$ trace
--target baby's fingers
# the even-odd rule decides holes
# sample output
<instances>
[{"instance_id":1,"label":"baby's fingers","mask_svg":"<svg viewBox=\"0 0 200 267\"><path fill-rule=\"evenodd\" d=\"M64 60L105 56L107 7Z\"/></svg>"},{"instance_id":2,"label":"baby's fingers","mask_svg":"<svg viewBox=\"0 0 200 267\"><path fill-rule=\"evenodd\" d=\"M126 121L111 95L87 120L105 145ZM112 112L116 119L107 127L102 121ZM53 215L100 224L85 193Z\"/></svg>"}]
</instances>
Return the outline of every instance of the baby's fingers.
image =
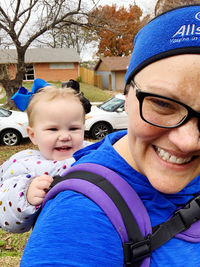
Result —
<instances>
[{"instance_id":1,"label":"baby's fingers","mask_svg":"<svg viewBox=\"0 0 200 267\"><path fill-rule=\"evenodd\" d=\"M37 188L42 190L47 189L49 188L52 182L47 180L40 180L42 181L38 181L37 186Z\"/></svg>"}]
</instances>

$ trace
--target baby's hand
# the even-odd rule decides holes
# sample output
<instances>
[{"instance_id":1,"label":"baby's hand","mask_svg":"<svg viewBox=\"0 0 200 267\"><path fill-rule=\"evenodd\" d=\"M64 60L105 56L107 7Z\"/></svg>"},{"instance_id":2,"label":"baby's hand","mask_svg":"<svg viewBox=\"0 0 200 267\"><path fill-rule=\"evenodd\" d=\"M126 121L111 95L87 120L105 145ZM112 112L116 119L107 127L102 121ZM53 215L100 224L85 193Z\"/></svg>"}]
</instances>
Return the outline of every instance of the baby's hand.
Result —
<instances>
[{"instance_id":1,"label":"baby's hand","mask_svg":"<svg viewBox=\"0 0 200 267\"><path fill-rule=\"evenodd\" d=\"M27 191L27 201L32 205L36 206L42 204L44 198L46 194L45 189L48 189L50 185L53 181L53 179L51 176L47 175L44 174L36 178L31 182Z\"/></svg>"}]
</instances>

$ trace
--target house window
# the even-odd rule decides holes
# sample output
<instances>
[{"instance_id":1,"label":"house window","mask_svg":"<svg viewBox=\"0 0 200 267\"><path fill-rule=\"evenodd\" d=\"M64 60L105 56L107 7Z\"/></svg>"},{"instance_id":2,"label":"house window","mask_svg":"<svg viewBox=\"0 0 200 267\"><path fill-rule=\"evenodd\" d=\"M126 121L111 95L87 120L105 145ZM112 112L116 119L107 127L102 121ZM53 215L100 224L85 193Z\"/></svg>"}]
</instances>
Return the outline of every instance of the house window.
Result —
<instances>
[{"instance_id":1,"label":"house window","mask_svg":"<svg viewBox=\"0 0 200 267\"><path fill-rule=\"evenodd\" d=\"M27 64L26 67L26 72L24 76L24 80L34 80L34 68L33 64Z\"/></svg>"},{"instance_id":2,"label":"house window","mask_svg":"<svg viewBox=\"0 0 200 267\"><path fill-rule=\"evenodd\" d=\"M74 69L74 64L72 63L50 63L50 69Z\"/></svg>"}]
</instances>

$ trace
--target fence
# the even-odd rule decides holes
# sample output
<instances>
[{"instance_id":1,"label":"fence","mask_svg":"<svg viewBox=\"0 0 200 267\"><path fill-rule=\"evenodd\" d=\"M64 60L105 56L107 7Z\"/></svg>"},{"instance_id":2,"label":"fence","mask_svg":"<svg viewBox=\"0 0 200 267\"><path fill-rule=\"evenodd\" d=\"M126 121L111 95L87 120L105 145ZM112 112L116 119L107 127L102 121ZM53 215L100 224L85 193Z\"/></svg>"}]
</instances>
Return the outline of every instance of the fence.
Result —
<instances>
[{"instance_id":1,"label":"fence","mask_svg":"<svg viewBox=\"0 0 200 267\"><path fill-rule=\"evenodd\" d=\"M80 71L81 80L84 82L102 89L102 76L100 75L94 74L96 73L92 70L82 67L81 66Z\"/></svg>"}]
</instances>

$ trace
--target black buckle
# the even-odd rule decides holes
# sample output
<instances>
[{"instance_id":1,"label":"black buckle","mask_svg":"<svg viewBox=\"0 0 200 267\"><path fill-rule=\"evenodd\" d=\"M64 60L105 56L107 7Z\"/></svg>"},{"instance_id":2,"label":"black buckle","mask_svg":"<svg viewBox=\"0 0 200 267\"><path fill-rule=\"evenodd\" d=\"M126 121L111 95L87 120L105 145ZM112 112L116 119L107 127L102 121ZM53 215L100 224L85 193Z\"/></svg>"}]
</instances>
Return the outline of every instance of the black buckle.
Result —
<instances>
[{"instance_id":1,"label":"black buckle","mask_svg":"<svg viewBox=\"0 0 200 267\"><path fill-rule=\"evenodd\" d=\"M176 211L174 215L179 214L181 218L186 229L187 229L195 222L200 219L200 195L198 195L198 196L192 199L182 208Z\"/></svg>"},{"instance_id":2,"label":"black buckle","mask_svg":"<svg viewBox=\"0 0 200 267\"><path fill-rule=\"evenodd\" d=\"M127 242L123 244L124 256L124 262L126 265L130 265L130 264L135 262L140 261L145 258L150 256L151 254L151 235L149 234L144 240L137 242L136 243L132 241L131 242Z\"/></svg>"}]
</instances>

